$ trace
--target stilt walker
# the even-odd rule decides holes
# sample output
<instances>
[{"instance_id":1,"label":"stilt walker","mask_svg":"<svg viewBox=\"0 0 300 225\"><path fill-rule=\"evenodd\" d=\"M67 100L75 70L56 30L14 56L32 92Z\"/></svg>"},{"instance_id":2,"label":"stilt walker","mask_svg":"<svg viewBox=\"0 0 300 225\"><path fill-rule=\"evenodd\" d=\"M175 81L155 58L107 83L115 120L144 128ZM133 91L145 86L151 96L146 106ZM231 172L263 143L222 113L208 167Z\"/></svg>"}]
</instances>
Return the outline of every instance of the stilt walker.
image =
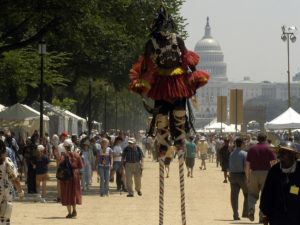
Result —
<instances>
[{"instance_id":1,"label":"stilt walker","mask_svg":"<svg viewBox=\"0 0 300 225\"><path fill-rule=\"evenodd\" d=\"M175 25L171 17L168 15L165 7L162 4L159 8L157 17L150 26L151 32L151 38L146 44L144 53L130 71L130 78L132 81L129 86L132 91L141 95L145 95L155 101L154 110L144 103L146 110L153 114L153 118L149 134L152 134L155 126L157 129L157 137L159 145L159 225L163 225L164 215L164 164L170 159L165 157L167 151L171 149L170 146L173 141L178 155L179 163L180 192L181 196L181 207L182 225L186 225L185 197L184 182L184 142L186 135L188 124L186 112L186 108L187 100L195 95L197 89L207 83L210 76L207 72L195 69L200 57L193 52L186 49L183 39L175 33Z\"/></svg>"}]
</instances>

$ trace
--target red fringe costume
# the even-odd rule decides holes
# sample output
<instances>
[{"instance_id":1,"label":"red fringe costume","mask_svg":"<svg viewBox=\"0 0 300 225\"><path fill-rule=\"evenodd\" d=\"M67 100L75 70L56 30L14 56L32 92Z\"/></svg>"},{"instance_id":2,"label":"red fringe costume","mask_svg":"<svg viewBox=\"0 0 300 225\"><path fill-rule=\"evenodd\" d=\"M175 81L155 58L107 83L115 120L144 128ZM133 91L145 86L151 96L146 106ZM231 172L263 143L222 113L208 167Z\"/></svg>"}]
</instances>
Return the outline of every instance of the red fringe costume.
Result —
<instances>
[{"instance_id":1,"label":"red fringe costume","mask_svg":"<svg viewBox=\"0 0 300 225\"><path fill-rule=\"evenodd\" d=\"M172 101L176 99L183 98L189 98L193 96L198 88L205 85L210 77L210 76L206 71L199 70L192 72L188 71L188 65L196 66L198 64L200 57L192 51L186 51L181 57L182 62L182 66L170 69L166 69L155 66L152 60L148 57L141 56L137 63L133 67L130 71L130 79L133 81L129 84L129 88L134 92L140 94L147 94L148 97L154 100L161 100ZM146 71L143 70L146 68Z\"/></svg>"}]
</instances>

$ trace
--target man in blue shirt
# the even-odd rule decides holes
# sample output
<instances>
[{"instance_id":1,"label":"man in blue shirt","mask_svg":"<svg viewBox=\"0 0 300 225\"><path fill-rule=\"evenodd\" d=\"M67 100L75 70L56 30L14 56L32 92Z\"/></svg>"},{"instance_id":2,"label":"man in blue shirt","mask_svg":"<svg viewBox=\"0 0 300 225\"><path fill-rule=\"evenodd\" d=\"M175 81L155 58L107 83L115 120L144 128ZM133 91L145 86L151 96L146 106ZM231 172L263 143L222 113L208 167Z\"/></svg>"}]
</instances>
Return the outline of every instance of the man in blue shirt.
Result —
<instances>
[{"instance_id":1,"label":"man in blue shirt","mask_svg":"<svg viewBox=\"0 0 300 225\"><path fill-rule=\"evenodd\" d=\"M229 179L231 187L231 203L233 211L233 216L234 220L240 220L238 212L238 198L240 190L241 189L242 189L244 197L244 201L242 217L248 217L248 195L245 172L247 153L242 149L245 147L244 142L242 138L237 138L235 141L236 149L230 154L229 163L229 170L230 174Z\"/></svg>"}]
</instances>

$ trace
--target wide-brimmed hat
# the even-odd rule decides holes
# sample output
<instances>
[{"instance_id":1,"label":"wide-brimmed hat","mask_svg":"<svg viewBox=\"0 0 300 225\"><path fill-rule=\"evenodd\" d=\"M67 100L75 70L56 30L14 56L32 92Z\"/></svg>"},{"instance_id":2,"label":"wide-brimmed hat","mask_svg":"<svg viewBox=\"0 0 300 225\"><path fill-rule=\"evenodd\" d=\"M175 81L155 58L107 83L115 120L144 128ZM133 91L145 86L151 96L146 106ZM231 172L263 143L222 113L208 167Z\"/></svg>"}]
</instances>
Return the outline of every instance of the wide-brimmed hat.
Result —
<instances>
[{"instance_id":1,"label":"wide-brimmed hat","mask_svg":"<svg viewBox=\"0 0 300 225\"><path fill-rule=\"evenodd\" d=\"M42 145L38 145L37 148L37 150L42 151L46 148Z\"/></svg>"},{"instance_id":2,"label":"wide-brimmed hat","mask_svg":"<svg viewBox=\"0 0 300 225\"><path fill-rule=\"evenodd\" d=\"M203 135L200 139L200 141L205 141L206 140L204 136Z\"/></svg>"},{"instance_id":3,"label":"wide-brimmed hat","mask_svg":"<svg viewBox=\"0 0 300 225\"><path fill-rule=\"evenodd\" d=\"M89 146L90 145L90 141L89 140L85 140L87 141L84 141L83 145L85 145Z\"/></svg>"},{"instance_id":4,"label":"wide-brimmed hat","mask_svg":"<svg viewBox=\"0 0 300 225\"><path fill-rule=\"evenodd\" d=\"M73 145L72 140L70 139L66 139L63 144L64 147L72 147Z\"/></svg>"},{"instance_id":5,"label":"wide-brimmed hat","mask_svg":"<svg viewBox=\"0 0 300 225\"><path fill-rule=\"evenodd\" d=\"M135 138L129 138L128 143L136 143L136 142Z\"/></svg>"},{"instance_id":6,"label":"wide-brimmed hat","mask_svg":"<svg viewBox=\"0 0 300 225\"><path fill-rule=\"evenodd\" d=\"M287 141L282 143L276 147L270 147L270 148L273 152L277 153L281 150L294 152L296 153L296 157L300 159L300 145L290 141Z\"/></svg>"}]
</instances>

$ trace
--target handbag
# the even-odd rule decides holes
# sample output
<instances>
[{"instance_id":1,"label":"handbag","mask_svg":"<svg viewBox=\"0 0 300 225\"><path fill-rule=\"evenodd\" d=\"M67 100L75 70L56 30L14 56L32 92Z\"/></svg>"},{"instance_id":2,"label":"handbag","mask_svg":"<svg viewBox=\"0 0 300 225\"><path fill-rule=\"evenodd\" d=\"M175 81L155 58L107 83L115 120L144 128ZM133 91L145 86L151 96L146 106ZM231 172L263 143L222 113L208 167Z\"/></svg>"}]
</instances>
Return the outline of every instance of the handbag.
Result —
<instances>
[{"instance_id":1,"label":"handbag","mask_svg":"<svg viewBox=\"0 0 300 225\"><path fill-rule=\"evenodd\" d=\"M56 178L61 181L65 181L71 179L73 176L73 171L68 158L63 152L62 154L64 155L64 159L60 164L57 170L56 174Z\"/></svg>"},{"instance_id":2,"label":"handbag","mask_svg":"<svg viewBox=\"0 0 300 225\"><path fill-rule=\"evenodd\" d=\"M0 213L0 217L5 218L9 218L11 217L12 209L13 205L11 201L4 200L1 204Z\"/></svg>"}]
</instances>

